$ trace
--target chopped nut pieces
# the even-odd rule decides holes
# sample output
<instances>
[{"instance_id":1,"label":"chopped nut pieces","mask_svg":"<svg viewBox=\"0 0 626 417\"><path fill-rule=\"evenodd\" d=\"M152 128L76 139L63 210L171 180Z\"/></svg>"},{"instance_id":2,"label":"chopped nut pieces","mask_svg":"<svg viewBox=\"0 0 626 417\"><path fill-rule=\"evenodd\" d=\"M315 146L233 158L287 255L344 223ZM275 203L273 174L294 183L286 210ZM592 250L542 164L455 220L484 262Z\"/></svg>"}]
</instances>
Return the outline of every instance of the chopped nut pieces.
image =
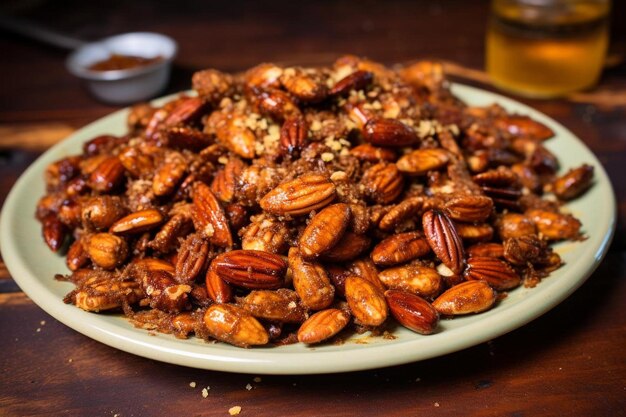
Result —
<instances>
[{"instance_id":1,"label":"chopped nut pieces","mask_svg":"<svg viewBox=\"0 0 626 417\"><path fill-rule=\"evenodd\" d=\"M440 318L477 313L493 308L506 292L522 285L532 287L563 263L548 244L562 240L581 240L581 221L561 210L563 202L578 197L593 185L593 166L565 167L559 177L559 161L542 143L553 135L552 129L523 115L508 114L501 106L469 107L452 94L437 62L423 61L397 71L368 60L346 55L325 68L281 67L266 62L236 76L209 69L195 73L192 80L195 96L182 95L157 108L145 103L131 108L126 136L101 135L85 143L83 154L66 157L49 165L45 172L46 192L35 208L45 243L56 253L67 247L66 263L72 274L63 278L77 286L64 300L86 311L122 311L136 326L185 338L193 335L242 347L296 343L315 344L340 339L342 332L372 330L389 338L392 320L421 335L436 333ZM242 407L234 406L228 412L237 416ZM209 386L200 391L208 398Z\"/></svg>"}]
</instances>

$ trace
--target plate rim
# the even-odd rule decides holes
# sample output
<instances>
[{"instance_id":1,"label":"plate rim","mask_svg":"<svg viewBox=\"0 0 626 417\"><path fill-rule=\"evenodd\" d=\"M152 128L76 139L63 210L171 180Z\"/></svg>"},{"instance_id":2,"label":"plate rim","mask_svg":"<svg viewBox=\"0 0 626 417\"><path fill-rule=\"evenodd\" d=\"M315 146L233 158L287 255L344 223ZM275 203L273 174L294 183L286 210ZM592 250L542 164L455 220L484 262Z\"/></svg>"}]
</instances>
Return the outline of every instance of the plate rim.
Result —
<instances>
[{"instance_id":1,"label":"plate rim","mask_svg":"<svg viewBox=\"0 0 626 417\"><path fill-rule=\"evenodd\" d=\"M181 351L169 336L153 337L146 330L115 326L96 314L88 313L66 304L48 289L44 281L34 276L13 241L11 219L19 214L17 204L19 195L30 181L42 181L40 174L48 159L55 159L68 143L78 142L88 131L122 116L129 108L116 111L81 128L40 155L18 179L7 196L0 217L0 246L6 266L16 283L39 307L70 328L100 342L120 350L157 361L203 369L243 373L270 374L322 374L364 370L404 364L449 354L493 339L516 329L539 317L563 301L585 282L598 266L608 251L615 232L617 211L615 193L609 177L598 159L582 140L553 118L520 102L490 91L452 82L452 92L466 102L465 95L480 95L507 108L514 107L516 112L527 114L551 127L566 140L573 140L589 154L596 169L596 181L605 184L609 202L604 209L608 215L605 221L607 228L603 236L594 238L598 243L593 254L579 258L568 267L581 267L582 271L574 281L566 280L552 285L549 292L558 294L537 305L538 298L546 298L551 294L532 293L504 310L497 310L483 320L426 337L449 343L442 347L436 343L420 341L421 337L392 344L379 343L344 351L321 351L312 346L301 352L288 352L289 360L281 359L280 347L243 349L239 348L221 348L216 352L212 344L190 345ZM177 93L154 100L158 102L166 101L182 93ZM471 333L477 327L489 327L489 331ZM531 306L532 313L516 314ZM502 326L502 316L511 318ZM592 262L584 263L590 257Z\"/></svg>"}]
</instances>

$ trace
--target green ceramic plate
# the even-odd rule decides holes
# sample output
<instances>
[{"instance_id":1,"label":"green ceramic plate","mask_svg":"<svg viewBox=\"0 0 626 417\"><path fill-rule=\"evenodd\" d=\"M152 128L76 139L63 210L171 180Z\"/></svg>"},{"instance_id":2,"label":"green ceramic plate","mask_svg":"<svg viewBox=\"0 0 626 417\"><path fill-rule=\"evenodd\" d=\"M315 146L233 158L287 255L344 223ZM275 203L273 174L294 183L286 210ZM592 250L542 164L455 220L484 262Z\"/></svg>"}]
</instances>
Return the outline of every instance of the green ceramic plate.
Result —
<instances>
[{"instance_id":1,"label":"green ceramic plate","mask_svg":"<svg viewBox=\"0 0 626 417\"><path fill-rule=\"evenodd\" d=\"M534 289L517 288L495 308L483 314L442 321L436 334L424 337L399 327L395 332L396 339L390 340L362 335L354 337L341 345L325 345L311 348L301 344L278 347L243 349L220 343L210 344L198 339L180 340L168 335L151 336L146 331L134 328L123 316L88 313L62 302L62 298L74 286L53 280L54 274L67 271L63 258L49 251L41 238L40 226L33 215L38 198L44 193L43 173L48 164L64 156L79 153L83 142L99 134L124 134L127 110L118 111L81 129L42 155L19 179L6 200L0 221L0 242L4 260L16 282L31 299L53 317L86 336L121 350L148 358L180 365L215 370L263 374L312 374L362 370L412 362L447 354L487 341L522 326L557 305L581 285L597 267L607 250L614 231L616 219L616 203L610 182L601 164L588 148L568 130L549 117L511 99L471 87L455 84L454 93L471 105L486 105L496 102L512 112L527 114L551 127L557 135L545 145L559 156L564 171L585 162L595 166L595 185L582 197L568 204L568 209L581 219L589 238L582 242L560 244L556 247L566 264Z\"/></svg>"}]
</instances>

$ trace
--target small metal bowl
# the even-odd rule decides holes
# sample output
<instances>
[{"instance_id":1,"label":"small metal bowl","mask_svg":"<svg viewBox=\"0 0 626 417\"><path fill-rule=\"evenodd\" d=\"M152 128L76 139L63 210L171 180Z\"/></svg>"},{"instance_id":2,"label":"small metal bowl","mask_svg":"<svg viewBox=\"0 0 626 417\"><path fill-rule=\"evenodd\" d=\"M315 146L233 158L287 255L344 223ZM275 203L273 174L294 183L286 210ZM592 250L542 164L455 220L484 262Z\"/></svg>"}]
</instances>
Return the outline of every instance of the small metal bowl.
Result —
<instances>
[{"instance_id":1,"label":"small metal bowl","mask_svg":"<svg viewBox=\"0 0 626 417\"><path fill-rule=\"evenodd\" d=\"M73 51L66 60L66 66L72 74L85 80L91 93L103 101L115 104L124 104L151 99L164 89L168 81L172 63L177 51L177 44L173 39L161 34L145 32L135 32L109 37L97 42L89 43ZM112 54L135 56L147 58L160 56L164 59L152 64L121 70L99 71L90 70L89 66L97 62L108 59Z\"/></svg>"}]
</instances>

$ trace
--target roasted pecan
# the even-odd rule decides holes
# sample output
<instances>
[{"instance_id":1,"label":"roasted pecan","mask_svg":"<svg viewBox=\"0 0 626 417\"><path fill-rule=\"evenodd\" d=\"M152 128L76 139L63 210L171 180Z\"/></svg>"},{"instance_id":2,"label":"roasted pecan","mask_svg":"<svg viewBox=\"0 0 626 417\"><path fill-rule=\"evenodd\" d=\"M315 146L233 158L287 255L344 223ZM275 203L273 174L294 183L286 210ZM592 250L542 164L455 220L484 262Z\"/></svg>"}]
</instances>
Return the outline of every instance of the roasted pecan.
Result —
<instances>
[{"instance_id":1,"label":"roasted pecan","mask_svg":"<svg viewBox=\"0 0 626 417\"><path fill-rule=\"evenodd\" d=\"M521 185L517 176L509 169L499 169L487 171L473 176L474 181L478 184L486 195L491 198L496 206L507 209L519 210L519 205L518 201L522 194Z\"/></svg>"},{"instance_id":2,"label":"roasted pecan","mask_svg":"<svg viewBox=\"0 0 626 417\"><path fill-rule=\"evenodd\" d=\"M139 283L132 280L122 279L116 275L108 276L100 275L100 276L89 278L84 282L80 283L80 289L66 298L66 302L71 301L78 307L84 310L97 312L116 309L120 307L124 304L133 304L139 301L143 297L143 293Z\"/></svg>"},{"instance_id":3,"label":"roasted pecan","mask_svg":"<svg viewBox=\"0 0 626 417\"><path fill-rule=\"evenodd\" d=\"M373 166L366 171L361 179L361 183L364 188L366 194L372 200L381 204L387 204L392 202L399 197L403 190L404 183L404 179L402 175L398 170L395 164L389 163L380 163Z\"/></svg>"},{"instance_id":4,"label":"roasted pecan","mask_svg":"<svg viewBox=\"0 0 626 417\"><path fill-rule=\"evenodd\" d=\"M150 248L151 248L162 253L166 253L178 247L179 243L179 239L187 235L192 231L193 227L191 219L186 215L179 213L173 215L161 228L156 234L153 240L149 244Z\"/></svg>"},{"instance_id":5,"label":"roasted pecan","mask_svg":"<svg viewBox=\"0 0 626 417\"><path fill-rule=\"evenodd\" d=\"M157 170L154 176L152 187L155 195L160 196L171 194L182 179L187 169L187 165L182 155L175 153L171 153L166 157L165 161Z\"/></svg>"},{"instance_id":6,"label":"roasted pecan","mask_svg":"<svg viewBox=\"0 0 626 417\"><path fill-rule=\"evenodd\" d=\"M295 179L280 185L265 195L259 202L261 208L270 213L278 215L304 215L323 207L330 203L335 197L335 186L326 176L318 174L305 174Z\"/></svg>"},{"instance_id":7,"label":"roasted pecan","mask_svg":"<svg viewBox=\"0 0 626 417\"><path fill-rule=\"evenodd\" d=\"M534 264L545 258L547 251L548 251L547 244L536 235L525 235L518 237L510 238L504 241L503 248L503 257L509 262L515 265L522 266L529 263Z\"/></svg>"},{"instance_id":8,"label":"roasted pecan","mask_svg":"<svg viewBox=\"0 0 626 417\"><path fill-rule=\"evenodd\" d=\"M457 274L462 271L464 264L464 251L462 242L457 232L454 224L445 213L435 210L431 210L423 214L422 221L423 227L426 239L436 256L451 270Z\"/></svg>"},{"instance_id":9,"label":"roasted pecan","mask_svg":"<svg viewBox=\"0 0 626 417\"><path fill-rule=\"evenodd\" d=\"M411 197L404 200L393 207L380 219L378 225L381 230L389 231L399 226L407 221L409 221L418 216L424 204L424 197Z\"/></svg>"},{"instance_id":10,"label":"roasted pecan","mask_svg":"<svg viewBox=\"0 0 626 417\"><path fill-rule=\"evenodd\" d=\"M453 198L445 203L445 209L451 219L462 222L481 222L486 220L491 215L493 208L493 202L489 197L481 196L463 196Z\"/></svg>"},{"instance_id":11,"label":"roasted pecan","mask_svg":"<svg viewBox=\"0 0 626 417\"><path fill-rule=\"evenodd\" d=\"M305 119L299 115L295 115L286 119L283 124L280 131L280 147L283 154L296 155L308 144L308 126Z\"/></svg>"},{"instance_id":12,"label":"roasted pecan","mask_svg":"<svg viewBox=\"0 0 626 417\"><path fill-rule=\"evenodd\" d=\"M201 273L205 265L209 251L209 246L206 240L197 235L191 235L183 241L180 247L175 268L175 280L181 283L190 283L194 281L197 276Z\"/></svg>"},{"instance_id":13,"label":"roasted pecan","mask_svg":"<svg viewBox=\"0 0 626 417\"><path fill-rule=\"evenodd\" d=\"M288 228L284 223L271 220L265 217L260 217L254 221L243 231L242 238L242 248L246 250L255 250L268 252L278 254L286 251L290 234Z\"/></svg>"},{"instance_id":14,"label":"roasted pecan","mask_svg":"<svg viewBox=\"0 0 626 417\"><path fill-rule=\"evenodd\" d=\"M503 245L499 243L478 243L467 248L466 252L469 257L476 256L485 256L497 258L502 258L504 255L504 249Z\"/></svg>"},{"instance_id":15,"label":"roasted pecan","mask_svg":"<svg viewBox=\"0 0 626 417\"><path fill-rule=\"evenodd\" d=\"M283 72L280 78L280 82L286 90L298 99L305 102L318 102L324 99L328 94L328 89L321 74L313 70L306 71L300 68L286 68Z\"/></svg>"},{"instance_id":16,"label":"roasted pecan","mask_svg":"<svg viewBox=\"0 0 626 417\"><path fill-rule=\"evenodd\" d=\"M463 241L471 243L488 241L492 239L494 234L494 228L490 224L486 223L462 223L460 222L455 224L456 231Z\"/></svg>"},{"instance_id":17,"label":"roasted pecan","mask_svg":"<svg viewBox=\"0 0 626 417\"><path fill-rule=\"evenodd\" d=\"M493 288L498 291L510 290L520 285L521 279L517 273L505 262L497 258L474 256L469 258L464 275L467 280L481 280L486 282Z\"/></svg>"},{"instance_id":18,"label":"roasted pecan","mask_svg":"<svg viewBox=\"0 0 626 417\"><path fill-rule=\"evenodd\" d=\"M171 273L164 270L145 270L142 276L142 286L144 291L148 296L151 307L170 313L177 313L190 308L189 296L188 295L191 290L191 286L186 284L181 284L175 281Z\"/></svg>"}]
</instances>

